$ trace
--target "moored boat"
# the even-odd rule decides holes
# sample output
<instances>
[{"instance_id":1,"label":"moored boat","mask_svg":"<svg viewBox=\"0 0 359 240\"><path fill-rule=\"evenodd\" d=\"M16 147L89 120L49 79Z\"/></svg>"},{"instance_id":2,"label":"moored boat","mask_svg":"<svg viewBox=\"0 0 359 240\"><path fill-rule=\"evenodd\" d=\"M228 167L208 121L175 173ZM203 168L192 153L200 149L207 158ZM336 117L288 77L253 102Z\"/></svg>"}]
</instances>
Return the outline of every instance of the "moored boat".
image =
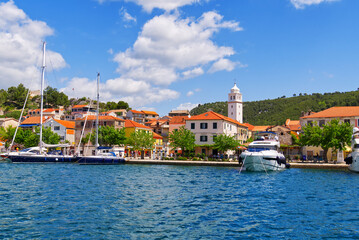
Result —
<instances>
[{"instance_id":1,"label":"moored boat","mask_svg":"<svg viewBox=\"0 0 359 240\"><path fill-rule=\"evenodd\" d=\"M241 154L239 160L243 165L246 171L251 171L255 172L260 171L279 171L289 167L289 165L286 161L285 156L279 151L280 147L280 144L277 138L273 132L262 132L260 137L256 140L249 144L248 148Z\"/></svg>"},{"instance_id":2,"label":"moored boat","mask_svg":"<svg viewBox=\"0 0 359 240\"><path fill-rule=\"evenodd\" d=\"M106 152L100 151L102 147L99 146L99 142L98 138L99 130L98 128L99 124L99 83L100 75L98 72L97 77L97 100L96 121L96 141L95 145L96 145L95 155L89 156L81 156L80 157L79 152L77 157L76 158L76 163L83 164L93 165L112 164L121 164L126 162L125 158L121 156L115 154L115 152ZM85 128L85 123L84 126Z\"/></svg>"},{"instance_id":3,"label":"moored boat","mask_svg":"<svg viewBox=\"0 0 359 240\"><path fill-rule=\"evenodd\" d=\"M350 171L357 172L359 173L359 128L355 127L353 130L352 140L352 144L351 145L352 151L345 160L346 164L349 164L349 167L348 167Z\"/></svg>"}]
</instances>

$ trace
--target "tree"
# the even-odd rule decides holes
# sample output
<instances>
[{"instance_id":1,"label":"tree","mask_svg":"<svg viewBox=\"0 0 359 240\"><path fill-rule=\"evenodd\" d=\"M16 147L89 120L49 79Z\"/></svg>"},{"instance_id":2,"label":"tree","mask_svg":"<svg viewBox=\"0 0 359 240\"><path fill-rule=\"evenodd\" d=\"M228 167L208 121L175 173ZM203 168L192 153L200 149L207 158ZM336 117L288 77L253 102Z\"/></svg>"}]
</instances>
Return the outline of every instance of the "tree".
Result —
<instances>
[{"instance_id":1,"label":"tree","mask_svg":"<svg viewBox=\"0 0 359 240\"><path fill-rule=\"evenodd\" d=\"M128 103L123 101L119 101L117 104L117 109L124 109L128 110L129 108L129 104Z\"/></svg>"},{"instance_id":2,"label":"tree","mask_svg":"<svg viewBox=\"0 0 359 240\"><path fill-rule=\"evenodd\" d=\"M50 127L45 127L47 128L43 128L42 137L42 141L47 144L57 144L59 143L61 138L60 137L58 134L53 132ZM38 130L39 132L39 129Z\"/></svg>"},{"instance_id":3,"label":"tree","mask_svg":"<svg viewBox=\"0 0 359 240\"><path fill-rule=\"evenodd\" d=\"M11 143L14 135L15 131L16 128L15 128L11 126L6 127L8 128L1 127L0 130L0 137L3 142L5 142L5 148L7 149Z\"/></svg>"},{"instance_id":4,"label":"tree","mask_svg":"<svg viewBox=\"0 0 359 240\"><path fill-rule=\"evenodd\" d=\"M56 88L53 88L49 86L44 90L45 101L47 105L51 107L63 106L67 106L71 103L70 102L67 95L62 92L58 92Z\"/></svg>"},{"instance_id":5,"label":"tree","mask_svg":"<svg viewBox=\"0 0 359 240\"><path fill-rule=\"evenodd\" d=\"M223 153L228 150L232 150L237 148L240 144L235 138L234 136L230 136L225 134L219 134L221 135L217 135L214 139L214 148L219 150L222 154Z\"/></svg>"},{"instance_id":6,"label":"tree","mask_svg":"<svg viewBox=\"0 0 359 240\"><path fill-rule=\"evenodd\" d=\"M152 149L155 142L155 139L153 139L153 133L148 131L143 130L139 130L131 133L130 137L127 140L127 144L131 146L136 151L141 150L141 159L144 159L144 150L147 149Z\"/></svg>"},{"instance_id":7,"label":"tree","mask_svg":"<svg viewBox=\"0 0 359 240\"><path fill-rule=\"evenodd\" d=\"M180 148L182 149L184 153L186 153L193 150L195 146L195 135L189 130L182 126L177 131L175 130L170 133L169 136L170 145L171 145L173 149Z\"/></svg>"},{"instance_id":8,"label":"tree","mask_svg":"<svg viewBox=\"0 0 359 240\"><path fill-rule=\"evenodd\" d=\"M12 87L8 88L7 95L7 103L16 107L22 107L25 101L27 95L28 89L25 88L23 84L19 84L18 87Z\"/></svg>"},{"instance_id":9,"label":"tree","mask_svg":"<svg viewBox=\"0 0 359 240\"><path fill-rule=\"evenodd\" d=\"M344 150L347 145L350 145L352 132L352 128L349 123L340 123L338 119L334 119L329 122L322 128L318 126L316 122L312 125L308 124L302 128L302 133L300 136L300 144L303 146L319 146L323 149L324 153L324 159L327 163L327 154L329 149L332 148L334 152L338 150Z\"/></svg>"},{"instance_id":10,"label":"tree","mask_svg":"<svg viewBox=\"0 0 359 240\"><path fill-rule=\"evenodd\" d=\"M99 144L103 146L107 146L111 147L115 145L121 145L125 143L126 142L125 131L123 127L121 130L117 129L112 126L101 126L99 129L99 137L98 135ZM94 129L91 135L91 141L94 145L95 144L96 136L96 130Z\"/></svg>"}]
</instances>

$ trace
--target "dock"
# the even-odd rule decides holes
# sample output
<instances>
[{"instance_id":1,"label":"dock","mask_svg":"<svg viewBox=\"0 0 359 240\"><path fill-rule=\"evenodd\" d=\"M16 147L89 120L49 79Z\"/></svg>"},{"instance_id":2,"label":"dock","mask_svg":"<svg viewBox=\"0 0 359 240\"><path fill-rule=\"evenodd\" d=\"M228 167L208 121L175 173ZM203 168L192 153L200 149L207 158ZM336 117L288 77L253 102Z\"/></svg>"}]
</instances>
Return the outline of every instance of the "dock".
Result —
<instances>
[{"instance_id":1,"label":"dock","mask_svg":"<svg viewBox=\"0 0 359 240\"><path fill-rule=\"evenodd\" d=\"M191 166L206 166L229 167L240 167L238 162L207 161L200 161L178 160L151 160L144 159L146 160L134 159L128 159L125 164L137 164L160 165L168 165ZM343 170L347 170L349 166L344 163L332 164L334 163L315 163L297 162L295 163L290 163L291 167L292 168L315 169L328 169Z\"/></svg>"}]
</instances>

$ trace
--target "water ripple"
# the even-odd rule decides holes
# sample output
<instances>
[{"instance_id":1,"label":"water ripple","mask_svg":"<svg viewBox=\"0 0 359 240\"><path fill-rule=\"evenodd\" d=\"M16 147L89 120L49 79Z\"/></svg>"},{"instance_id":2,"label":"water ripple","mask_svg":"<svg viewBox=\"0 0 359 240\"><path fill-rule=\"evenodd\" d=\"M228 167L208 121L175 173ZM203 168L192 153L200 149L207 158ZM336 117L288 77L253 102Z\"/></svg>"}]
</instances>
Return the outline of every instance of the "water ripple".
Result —
<instances>
[{"instance_id":1,"label":"water ripple","mask_svg":"<svg viewBox=\"0 0 359 240\"><path fill-rule=\"evenodd\" d=\"M112 166L82 166L67 164L5 164L0 164L0 239L124 239L294 239L359 238L359 208L357 202L359 191L359 175L341 171L309 170L292 169L279 173L264 174L240 172L233 168L130 165Z\"/></svg>"}]
</instances>

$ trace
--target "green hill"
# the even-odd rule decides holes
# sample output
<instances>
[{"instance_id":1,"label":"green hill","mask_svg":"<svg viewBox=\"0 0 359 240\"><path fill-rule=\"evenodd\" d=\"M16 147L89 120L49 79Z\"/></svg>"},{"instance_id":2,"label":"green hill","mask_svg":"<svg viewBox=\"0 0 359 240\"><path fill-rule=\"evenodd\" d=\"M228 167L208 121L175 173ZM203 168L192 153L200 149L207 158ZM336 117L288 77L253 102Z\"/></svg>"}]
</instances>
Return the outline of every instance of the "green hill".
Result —
<instances>
[{"instance_id":1,"label":"green hill","mask_svg":"<svg viewBox=\"0 0 359 240\"><path fill-rule=\"evenodd\" d=\"M255 125L280 125L284 124L286 119L298 120L303 112L312 111L317 112L335 106L359 106L359 88L357 91L345 92L323 93L325 94L315 93L309 95L305 94L286 98L285 96L276 99L247 102L244 102L243 107L243 121ZM226 116L228 115L227 102L217 102L202 104L190 111L190 115L197 115L211 110Z\"/></svg>"}]
</instances>

